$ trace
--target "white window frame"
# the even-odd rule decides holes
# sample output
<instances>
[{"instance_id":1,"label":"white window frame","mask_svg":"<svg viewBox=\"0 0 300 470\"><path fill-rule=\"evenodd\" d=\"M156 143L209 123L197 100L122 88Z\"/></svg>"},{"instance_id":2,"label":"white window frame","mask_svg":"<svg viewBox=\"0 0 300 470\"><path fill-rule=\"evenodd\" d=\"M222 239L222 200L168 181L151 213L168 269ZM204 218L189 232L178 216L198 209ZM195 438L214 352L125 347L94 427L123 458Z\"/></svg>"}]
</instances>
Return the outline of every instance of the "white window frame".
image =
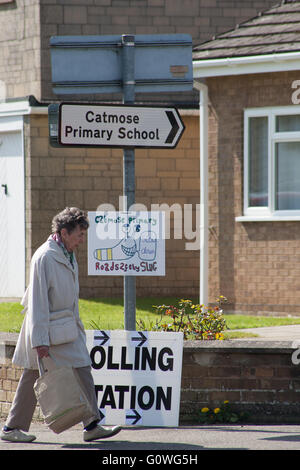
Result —
<instances>
[{"instance_id":1,"label":"white window frame","mask_svg":"<svg viewBox=\"0 0 300 470\"><path fill-rule=\"evenodd\" d=\"M276 179L275 168L275 154L276 144L282 142L291 142L300 141L300 131L294 132L276 132L276 117L284 115L300 115L300 106L295 105L291 106L263 108L253 108L244 110L244 201L243 216L236 217L236 221L244 222L249 221L283 221L300 220L300 210L275 210L275 183ZM264 207L249 207L248 203L249 199L249 117L268 117L268 197L269 205Z\"/></svg>"}]
</instances>

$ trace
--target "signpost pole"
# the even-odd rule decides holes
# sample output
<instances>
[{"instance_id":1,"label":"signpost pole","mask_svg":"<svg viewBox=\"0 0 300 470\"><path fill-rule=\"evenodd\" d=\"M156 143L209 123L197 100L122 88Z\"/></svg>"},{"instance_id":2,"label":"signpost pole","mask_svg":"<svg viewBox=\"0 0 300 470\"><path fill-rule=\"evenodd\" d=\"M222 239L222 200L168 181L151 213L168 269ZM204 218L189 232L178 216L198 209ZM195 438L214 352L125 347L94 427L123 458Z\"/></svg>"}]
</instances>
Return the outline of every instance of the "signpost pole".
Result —
<instances>
[{"instance_id":1,"label":"signpost pole","mask_svg":"<svg viewBox=\"0 0 300 470\"><path fill-rule=\"evenodd\" d=\"M132 35L122 35L122 57L123 61L122 65L123 69L123 104L134 104L135 98L135 52L134 48L135 44L135 37ZM125 206L123 210L127 211L135 202L135 152L134 148L123 148L123 193L125 197L123 199ZM124 324L125 330L132 331L136 330L136 280L135 276L124 276L123 280L124 286Z\"/></svg>"}]
</instances>

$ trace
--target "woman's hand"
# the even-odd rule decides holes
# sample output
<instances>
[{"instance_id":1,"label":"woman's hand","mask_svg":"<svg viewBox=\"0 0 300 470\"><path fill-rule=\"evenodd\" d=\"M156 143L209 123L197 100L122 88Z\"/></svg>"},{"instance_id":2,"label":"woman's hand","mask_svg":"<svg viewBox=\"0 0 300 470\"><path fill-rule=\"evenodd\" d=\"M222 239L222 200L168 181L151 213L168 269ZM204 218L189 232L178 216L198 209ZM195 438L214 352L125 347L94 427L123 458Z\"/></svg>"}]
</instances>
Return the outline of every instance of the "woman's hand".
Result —
<instances>
[{"instance_id":1,"label":"woman's hand","mask_svg":"<svg viewBox=\"0 0 300 470\"><path fill-rule=\"evenodd\" d=\"M39 358L42 359L44 357L48 357L49 355L49 346L38 346L37 348L36 346L37 353Z\"/></svg>"}]
</instances>

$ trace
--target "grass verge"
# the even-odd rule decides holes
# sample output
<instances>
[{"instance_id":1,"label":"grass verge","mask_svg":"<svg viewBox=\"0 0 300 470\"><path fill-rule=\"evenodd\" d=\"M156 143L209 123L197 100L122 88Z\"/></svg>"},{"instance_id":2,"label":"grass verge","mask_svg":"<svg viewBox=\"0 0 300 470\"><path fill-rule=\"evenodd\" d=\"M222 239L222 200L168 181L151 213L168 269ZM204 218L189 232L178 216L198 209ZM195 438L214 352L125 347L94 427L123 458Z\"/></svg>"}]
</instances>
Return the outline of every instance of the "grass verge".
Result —
<instances>
[{"instance_id":1,"label":"grass verge","mask_svg":"<svg viewBox=\"0 0 300 470\"><path fill-rule=\"evenodd\" d=\"M97 323L103 330L124 329L123 298L102 298L100 299L80 299L79 303L80 315L86 329L93 329L93 325ZM300 324L300 317L279 317L224 314L229 330L225 330L225 339L246 337L250 335L243 332L229 331L238 329ZM22 307L19 303L0 303L0 331L9 332L19 332L23 319L23 315L21 315ZM172 298L136 298L136 320L143 319L148 326L159 318L152 306L164 304L169 305L176 303L178 299Z\"/></svg>"}]
</instances>

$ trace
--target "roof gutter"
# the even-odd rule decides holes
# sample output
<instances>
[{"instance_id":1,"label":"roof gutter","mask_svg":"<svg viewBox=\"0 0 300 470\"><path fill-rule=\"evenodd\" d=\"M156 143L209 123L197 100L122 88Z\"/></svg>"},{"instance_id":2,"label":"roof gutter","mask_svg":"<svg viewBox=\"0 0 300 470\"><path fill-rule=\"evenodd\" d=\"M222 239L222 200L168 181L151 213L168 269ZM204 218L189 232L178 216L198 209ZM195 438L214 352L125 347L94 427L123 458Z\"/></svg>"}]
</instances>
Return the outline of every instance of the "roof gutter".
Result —
<instances>
[{"instance_id":1,"label":"roof gutter","mask_svg":"<svg viewBox=\"0 0 300 470\"><path fill-rule=\"evenodd\" d=\"M221 76L261 73L275 72L296 70L300 70L300 52L291 52L287 53L283 53L262 55L239 57L231 57L219 59L209 59L193 60L193 75L194 79Z\"/></svg>"}]
</instances>

